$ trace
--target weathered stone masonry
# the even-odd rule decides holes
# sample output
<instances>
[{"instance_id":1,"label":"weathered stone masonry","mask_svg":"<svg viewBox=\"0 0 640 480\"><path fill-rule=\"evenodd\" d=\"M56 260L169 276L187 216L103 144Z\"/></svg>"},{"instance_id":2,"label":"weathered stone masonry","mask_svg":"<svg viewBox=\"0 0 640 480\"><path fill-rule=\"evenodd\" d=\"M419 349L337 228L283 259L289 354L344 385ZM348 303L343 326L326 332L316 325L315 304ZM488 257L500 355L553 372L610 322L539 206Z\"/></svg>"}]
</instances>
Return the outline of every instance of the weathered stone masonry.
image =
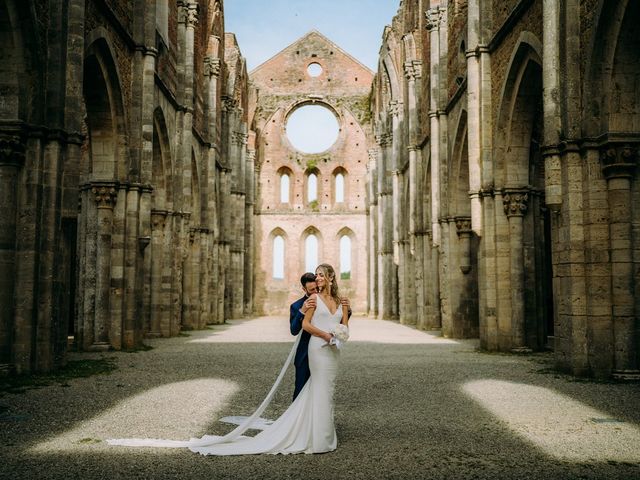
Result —
<instances>
[{"instance_id":1,"label":"weathered stone masonry","mask_svg":"<svg viewBox=\"0 0 640 480\"><path fill-rule=\"evenodd\" d=\"M244 273L251 277L251 263L243 264L243 249L251 247L251 231L243 222L232 226L228 219L243 217L252 199L228 204L231 190L240 191L237 185L248 184L246 141L237 135L246 131L246 116L226 105L247 105L245 63L233 38L225 36L221 1L108 2L101 0L69 0L62 9L59 2L3 0L0 4L1 65L0 80L0 175L2 202L0 229L0 360L3 371L25 372L50 370L64 364L69 337L80 350L136 348L145 336L168 336L244 314L235 297L250 310L251 292L245 293Z\"/></svg>"},{"instance_id":2,"label":"weathered stone masonry","mask_svg":"<svg viewBox=\"0 0 640 480\"><path fill-rule=\"evenodd\" d=\"M393 182L370 179L370 211L385 222L369 245L370 265L377 261L379 288L368 308L382 318L396 318L426 329L441 328L444 335L454 337L480 337L481 346L488 350L524 352L553 347L558 367L580 375L639 378L639 298L636 292L640 258L638 159L640 108L634 85L638 75L640 37L632 25L640 19L640 8L636 2L525 0L494 2L482 0L403 1L390 27L385 30L380 65L375 78L372 111L378 143L377 169L393 175ZM411 66L422 61L422 78L416 78ZM386 260L393 244L394 262Z\"/></svg>"}]
</instances>

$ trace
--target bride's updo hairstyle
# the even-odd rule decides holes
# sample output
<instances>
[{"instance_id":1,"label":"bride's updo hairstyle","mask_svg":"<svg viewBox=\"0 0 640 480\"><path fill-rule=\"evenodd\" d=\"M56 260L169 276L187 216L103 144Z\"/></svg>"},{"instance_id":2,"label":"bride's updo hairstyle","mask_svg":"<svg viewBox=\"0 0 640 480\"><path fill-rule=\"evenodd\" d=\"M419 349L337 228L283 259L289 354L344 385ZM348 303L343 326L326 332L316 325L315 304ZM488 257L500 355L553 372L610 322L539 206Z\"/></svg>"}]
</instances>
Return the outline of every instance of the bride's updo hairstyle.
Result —
<instances>
[{"instance_id":1,"label":"bride's updo hairstyle","mask_svg":"<svg viewBox=\"0 0 640 480\"><path fill-rule=\"evenodd\" d=\"M329 293L339 307L340 304L339 289L334 269L331 265L324 263L319 265L316 269L316 271L320 270L323 274L325 279L331 282L330 289Z\"/></svg>"}]
</instances>

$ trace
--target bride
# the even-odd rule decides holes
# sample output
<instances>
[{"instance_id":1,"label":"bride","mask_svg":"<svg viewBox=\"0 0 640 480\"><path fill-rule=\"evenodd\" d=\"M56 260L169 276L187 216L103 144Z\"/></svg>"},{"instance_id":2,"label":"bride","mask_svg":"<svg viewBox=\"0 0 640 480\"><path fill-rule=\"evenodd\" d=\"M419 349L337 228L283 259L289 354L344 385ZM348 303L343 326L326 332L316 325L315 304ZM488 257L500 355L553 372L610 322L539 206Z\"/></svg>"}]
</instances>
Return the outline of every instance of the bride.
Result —
<instances>
[{"instance_id":1,"label":"bride","mask_svg":"<svg viewBox=\"0 0 640 480\"><path fill-rule=\"evenodd\" d=\"M315 271L319 294L313 294L316 298L316 308L307 309L303 322L303 329L311 334L308 352L311 376L296 399L282 415L254 437L241 436L245 431L253 427L253 423L268 405L285 372L299 341L299 336L283 369L267 397L258 409L235 429L225 436L205 436L199 439L194 438L188 441L180 441L149 439L124 439L106 440L111 445L187 448L203 455L219 455L317 453L333 451L338 446L334 423L334 393L338 364L339 350L335 347L334 331L339 324L348 325L348 306L341 304L335 270L328 264L320 264Z\"/></svg>"}]
</instances>

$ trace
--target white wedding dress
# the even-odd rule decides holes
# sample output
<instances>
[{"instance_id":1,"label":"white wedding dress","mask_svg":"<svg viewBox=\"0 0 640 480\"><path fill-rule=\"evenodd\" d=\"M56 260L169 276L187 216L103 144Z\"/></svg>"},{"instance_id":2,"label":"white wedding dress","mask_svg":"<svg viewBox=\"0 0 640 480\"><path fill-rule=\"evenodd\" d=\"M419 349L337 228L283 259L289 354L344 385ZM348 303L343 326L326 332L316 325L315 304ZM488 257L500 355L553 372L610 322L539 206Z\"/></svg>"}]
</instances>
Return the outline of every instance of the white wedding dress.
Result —
<instances>
[{"instance_id":1,"label":"white wedding dress","mask_svg":"<svg viewBox=\"0 0 640 480\"><path fill-rule=\"evenodd\" d=\"M262 432L253 437L241 436L245 431L255 426L255 422L271 400L295 351L299 336L283 369L267 397L260 407L234 430L225 436L205 436L198 439L194 438L188 441L179 441L152 439L124 439L106 440L111 445L187 448L203 455L229 455L262 454L322 453L336 450L337 440L334 422L334 398L335 383L338 367L339 350L318 337L312 336L310 340L308 354L311 376L296 399L280 417L266 426ZM311 321L314 326L328 332L340 323L342 312L340 306L333 315L318 295L317 307Z\"/></svg>"}]
</instances>

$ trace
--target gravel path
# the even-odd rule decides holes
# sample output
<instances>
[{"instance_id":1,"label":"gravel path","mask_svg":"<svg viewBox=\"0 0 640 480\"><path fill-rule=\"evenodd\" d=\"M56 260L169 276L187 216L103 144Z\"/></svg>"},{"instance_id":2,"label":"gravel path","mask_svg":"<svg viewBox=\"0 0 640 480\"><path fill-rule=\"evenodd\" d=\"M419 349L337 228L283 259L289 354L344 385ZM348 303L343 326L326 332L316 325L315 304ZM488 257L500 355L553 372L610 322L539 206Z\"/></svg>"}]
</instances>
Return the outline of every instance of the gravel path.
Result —
<instances>
[{"instance_id":1,"label":"gravel path","mask_svg":"<svg viewBox=\"0 0 640 480\"><path fill-rule=\"evenodd\" d=\"M120 478L197 479L327 478L372 479L382 478L485 479L640 479L640 385L580 381L550 372L551 354L537 354L523 357L478 353L476 341L450 341L394 323L352 318L352 337L342 353L336 398L336 421L339 443L338 450L330 454L282 456L202 457L185 450L113 447L105 444L104 438L145 437L184 439L206 433L222 434L234 428L216 420L225 415L249 415L268 391L292 345L286 318L269 317L230 323L177 338L146 340L154 349L135 353L73 354L72 359L113 358L119 368L109 375L98 375L0 397L0 478L116 479ZM273 419L288 406L293 388L292 370L265 415Z\"/></svg>"}]
</instances>

